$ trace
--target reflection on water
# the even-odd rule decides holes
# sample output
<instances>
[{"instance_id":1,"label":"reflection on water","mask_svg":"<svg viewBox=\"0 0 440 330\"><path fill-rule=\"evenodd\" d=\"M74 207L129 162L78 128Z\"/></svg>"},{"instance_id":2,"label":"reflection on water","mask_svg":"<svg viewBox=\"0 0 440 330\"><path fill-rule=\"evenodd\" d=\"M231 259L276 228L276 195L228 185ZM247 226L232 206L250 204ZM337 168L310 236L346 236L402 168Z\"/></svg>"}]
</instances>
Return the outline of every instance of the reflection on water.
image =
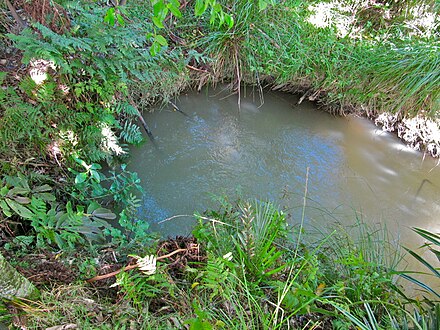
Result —
<instances>
[{"instance_id":1,"label":"reflection on water","mask_svg":"<svg viewBox=\"0 0 440 330\"><path fill-rule=\"evenodd\" d=\"M159 151L147 143L139 148L134 148L129 169L138 172L146 191L140 211L141 217L152 224L152 228L167 235L188 234L194 222L191 216L195 210L202 211L214 205L211 195L230 195L272 200L286 208L293 224L300 221L307 169L309 167L306 224L323 228L330 220L351 225L355 220L355 210L366 223L386 223L387 227L409 246L419 245L422 241L407 228L415 226L440 232L440 223L437 218L440 208L440 168L435 160L408 149L392 135L379 130L370 122L358 117L337 118L315 109L315 105L304 103L299 107L294 96L277 93L265 93L263 106L254 101L252 95L244 99L239 112L235 96L223 97L213 90L200 94L192 93L181 96L178 105L188 116L166 109L145 116L155 135ZM175 217L167 222L163 220L178 215L190 215Z\"/></svg>"}]
</instances>

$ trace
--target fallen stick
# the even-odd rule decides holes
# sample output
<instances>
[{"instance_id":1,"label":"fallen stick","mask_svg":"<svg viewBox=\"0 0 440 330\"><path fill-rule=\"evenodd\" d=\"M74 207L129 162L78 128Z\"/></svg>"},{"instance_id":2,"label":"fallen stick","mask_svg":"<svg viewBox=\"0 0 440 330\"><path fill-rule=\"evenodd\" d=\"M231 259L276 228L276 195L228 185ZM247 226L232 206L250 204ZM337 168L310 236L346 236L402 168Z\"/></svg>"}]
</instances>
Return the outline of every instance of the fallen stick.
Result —
<instances>
[{"instance_id":1,"label":"fallen stick","mask_svg":"<svg viewBox=\"0 0 440 330\"><path fill-rule=\"evenodd\" d=\"M118 274L122 271L125 271L133 269L139 267L137 266L139 265L135 264L133 265L129 265L116 271L107 274L101 275L96 276L85 281L89 283L97 281L108 278L114 276ZM193 247L189 249L178 249L168 254L156 258L157 261L165 259L170 257L178 253L188 251L191 249L195 249L197 247Z\"/></svg>"},{"instance_id":2,"label":"fallen stick","mask_svg":"<svg viewBox=\"0 0 440 330\"><path fill-rule=\"evenodd\" d=\"M151 131L148 126L139 110L134 102L131 98L129 98L129 102L133 107L136 110L138 118L140 121L142 125L150 140L156 148L157 150L157 146L153 135Z\"/></svg>"},{"instance_id":3,"label":"fallen stick","mask_svg":"<svg viewBox=\"0 0 440 330\"><path fill-rule=\"evenodd\" d=\"M171 101L169 101L169 102L175 110L176 111L189 118L190 116L183 111L178 108L176 104L175 104Z\"/></svg>"}]
</instances>

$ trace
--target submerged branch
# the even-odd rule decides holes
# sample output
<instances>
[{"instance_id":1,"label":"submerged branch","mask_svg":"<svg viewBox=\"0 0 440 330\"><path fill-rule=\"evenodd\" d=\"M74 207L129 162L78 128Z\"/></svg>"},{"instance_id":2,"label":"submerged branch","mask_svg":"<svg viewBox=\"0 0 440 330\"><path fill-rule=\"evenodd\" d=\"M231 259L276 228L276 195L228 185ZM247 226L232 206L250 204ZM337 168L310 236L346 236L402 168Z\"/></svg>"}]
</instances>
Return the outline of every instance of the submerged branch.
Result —
<instances>
[{"instance_id":1,"label":"submerged branch","mask_svg":"<svg viewBox=\"0 0 440 330\"><path fill-rule=\"evenodd\" d=\"M144 129L150 140L157 150L157 148L158 148L153 135L146 122L135 103L134 102L131 98L129 98L129 102L133 107L136 110L138 118L142 125Z\"/></svg>"},{"instance_id":2,"label":"submerged branch","mask_svg":"<svg viewBox=\"0 0 440 330\"><path fill-rule=\"evenodd\" d=\"M186 113L178 108L178 106L171 101L169 101L169 102L175 110L176 111L189 118L191 117Z\"/></svg>"}]
</instances>

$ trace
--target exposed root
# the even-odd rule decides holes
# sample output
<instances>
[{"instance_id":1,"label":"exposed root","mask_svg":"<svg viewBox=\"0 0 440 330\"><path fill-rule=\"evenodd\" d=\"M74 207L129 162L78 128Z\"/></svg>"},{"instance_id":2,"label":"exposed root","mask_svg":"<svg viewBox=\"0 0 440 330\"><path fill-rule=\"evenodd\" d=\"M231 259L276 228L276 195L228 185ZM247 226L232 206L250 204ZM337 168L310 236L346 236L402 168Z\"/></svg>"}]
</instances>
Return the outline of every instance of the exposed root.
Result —
<instances>
[{"instance_id":1,"label":"exposed root","mask_svg":"<svg viewBox=\"0 0 440 330\"><path fill-rule=\"evenodd\" d=\"M396 115L389 113L381 113L375 120L375 124L381 127L383 131L393 132L397 132L397 136L407 143L412 148L419 151L423 151L434 157L440 157L440 121L437 119L432 119L420 116L418 116L411 118L405 118L401 119L396 113Z\"/></svg>"}]
</instances>

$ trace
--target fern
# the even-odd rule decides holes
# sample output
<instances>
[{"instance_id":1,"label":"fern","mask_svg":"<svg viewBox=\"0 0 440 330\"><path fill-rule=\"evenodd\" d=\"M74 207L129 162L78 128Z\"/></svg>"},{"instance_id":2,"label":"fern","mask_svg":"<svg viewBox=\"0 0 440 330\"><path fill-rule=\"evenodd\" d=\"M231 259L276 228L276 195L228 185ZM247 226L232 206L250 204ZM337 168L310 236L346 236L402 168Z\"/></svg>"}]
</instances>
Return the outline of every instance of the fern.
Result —
<instances>
[{"instance_id":1,"label":"fern","mask_svg":"<svg viewBox=\"0 0 440 330\"><path fill-rule=\"evenodd\" d=\"M115 28L101 21L107 9L93 3L81 4L74 2L65 4L67 9L71 8L72 29L64 34L58 34L42 24L36 23L18 35L9 35L15 46L23 51L23 62L32 64L34 58L53 62L53 68L44 82L37 86L31 79L23 79L20 89L33 101L33 106L29 106L22 92L16 93L13 88L0 91L1 109L10 108L0 120L1 136L8 141L0 145L1 149L13 149L23 145L29 150L28 154L34 154L33 149L42 150L52 141L56 139L65 158L73 152L87 161L96 162L110 155L103 147L103 138L100 129L104 123L113 131L121 130L118 135L124 142L139 144L143 139L140 129L132 121L137 114L135 109L129 104L127 95L140 102L145 95L151 100L167 96L179 90L174 85L185 63L178 49L152 57L149 51L151 41L145 36L155 28L148 19L149 15L148 10L134 17L129 26Z\"/></svg>"},{"instance_id":2,"label":"fern","mask_svg":"<svg viewBox=\"0 0 440 330\"><path fill-rule=\"evenodd\" d=\"M131 122L127 121L126 121L122 130L120 134L120 138L121 138L125 141L130 144L134 144L136 145L141 143L144 139L141 131L140 130L139 126Z\"/></svg>"},{"instance_id":3,"label":"fern","mask_svg":"<svg viewBox=\"0 0 440 330\"><path fill-rule=\"evenodd\" d=\"M126 115L130 117L134 117L138 116L138 112L137 109L127 102L122 102L115 105L115 112L119 115Z\"/></svg>"}]
</instances>

